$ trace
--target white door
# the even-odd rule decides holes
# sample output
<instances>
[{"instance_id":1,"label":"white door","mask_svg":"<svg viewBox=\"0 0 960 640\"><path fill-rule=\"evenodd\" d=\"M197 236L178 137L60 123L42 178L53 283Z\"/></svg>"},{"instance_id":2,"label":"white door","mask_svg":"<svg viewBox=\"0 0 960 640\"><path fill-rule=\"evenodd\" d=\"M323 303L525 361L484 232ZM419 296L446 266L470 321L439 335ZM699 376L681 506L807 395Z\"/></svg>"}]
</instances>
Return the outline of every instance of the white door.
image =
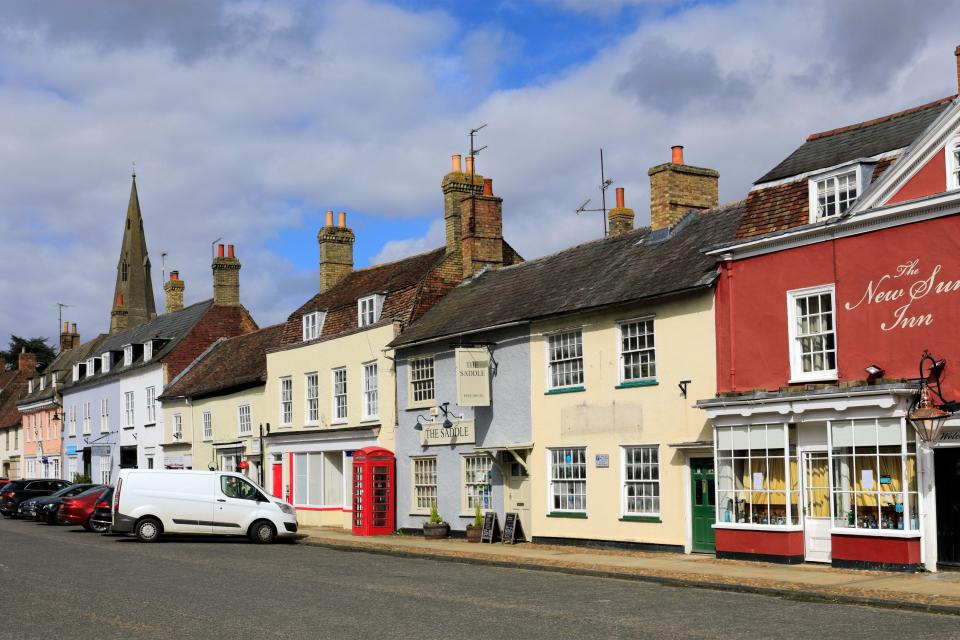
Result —
<instances>
[{"instance_id":1,"label":"white door","mask_svg":"<svg viewBox=\"0 0 960 640\"><path fill-rule=\"evenodd\" d=\"M831 562L831 536L829 471L828 452L821 450L803 450L801 454L802 464L802 492L804 523L805 560L811 562Z\"/></svg>"},{"instance_id":2,"label":"white door","mask_svg":"<svg viewBox=\"0 0 960 640\"><path fill-rule=\"evenodd\" d=\"M510 473L506 479L505 512L517 512L525 536L529 539L531 522L530 487L529 477L525 469L517 462L513 462L509 466Z\"/></svg>"}]
</instances>

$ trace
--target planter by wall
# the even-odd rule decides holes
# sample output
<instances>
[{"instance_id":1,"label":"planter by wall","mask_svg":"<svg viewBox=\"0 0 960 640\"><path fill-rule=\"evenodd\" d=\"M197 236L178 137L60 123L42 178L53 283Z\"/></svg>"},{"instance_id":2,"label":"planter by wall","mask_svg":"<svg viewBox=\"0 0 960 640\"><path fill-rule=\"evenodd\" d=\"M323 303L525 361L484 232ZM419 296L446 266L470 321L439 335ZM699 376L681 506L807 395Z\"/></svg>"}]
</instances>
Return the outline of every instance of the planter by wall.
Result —
<instances>
[{"instance_id":1,"label":"planter by wall","mask_svg":"<svg viewBox=\"0 0 960 640\"><path fill-rule=\"evenodd\" d=\"M423 526L424 539L443 539L448 538L450 529L448 523L425 523Z\"/></svg>"},{"instance_id":2,"label":"planter by wall","mask_svg":"<svg viewBox=\"0 0 960 640\"><path fill-rule=\"evenodd\" d=\"M482 529L482 525L466 525L466 531L467 541L473 543L478 543L481 541Z\"/></svg>"}]
</instances>

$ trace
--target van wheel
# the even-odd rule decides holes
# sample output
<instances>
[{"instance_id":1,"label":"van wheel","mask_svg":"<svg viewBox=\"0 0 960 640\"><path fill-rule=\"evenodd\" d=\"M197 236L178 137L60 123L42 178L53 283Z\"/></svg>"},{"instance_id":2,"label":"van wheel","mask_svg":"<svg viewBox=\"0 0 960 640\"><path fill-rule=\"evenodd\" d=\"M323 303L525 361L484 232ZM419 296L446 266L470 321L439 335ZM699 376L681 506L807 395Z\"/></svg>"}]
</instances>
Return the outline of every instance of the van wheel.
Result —
<instances>
[{"instance_id":1,"label":"van wheel","mask_svg":"<svg viewBox=\"0 0 960 640\"><path fill-rule=\"evenodd\" d=\"M154 542L160 537L162 530L160 522L153 517L147 517L138 522L135 529L135 534L140 542Z\"/></svg>"},{"instance_id":2,"label":"van wheel","mask_svg":"<svg viewBox=\"0 0 960 640\"><path fill-rule=\"evenodd\" d=\"M260 544L268 544L273 542L276 537L276 530L272 523L265 521L258 521L252 525L248 535L253 542Z\"/></svg>"}]
</instances>

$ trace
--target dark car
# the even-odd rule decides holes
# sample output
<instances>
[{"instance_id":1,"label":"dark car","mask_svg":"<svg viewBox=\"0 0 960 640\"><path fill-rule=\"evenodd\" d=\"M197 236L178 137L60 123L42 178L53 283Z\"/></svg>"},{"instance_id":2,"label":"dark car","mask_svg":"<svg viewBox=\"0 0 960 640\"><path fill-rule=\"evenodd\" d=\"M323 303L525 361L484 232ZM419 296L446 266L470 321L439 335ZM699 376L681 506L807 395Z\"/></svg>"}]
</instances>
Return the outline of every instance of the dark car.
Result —
<instances>
[{"instance_id":1,"label":"dark car","mask_svg":"<svg viewBox=\"0 0 960 640\"><path fill-rule=\"evenodd\" d=\"M94 506L94 510L89 520L90 530L100 533L106 533L112 524L112 503L114 488L109 487L97 500Z\"/></svg>"},{"instance_id":2,"label":"dark car","mask_svg":"<svg viewBox=\"0 0 960 640\"><path fill-rule=\"evenodd\" d=\"M96 531L90 521L96 505L101 499L103 495L109 488L104 485L98 485L84 492L72 497L62 498L58 516L62 523L70 525L80 525L89 531Z\"/></svg>"},{"instance_id":3,"label":"dark car","mask_svg":"<svg viewBox=\"0 0 960 640\"><path fill-rule=\"evenodd\" d=\"M54 479L28 479L10 481L0 489L0 514L6 517L16 517L18 508L21 502L30 498L46 496L70 485L69 481Z\"/></svg>"},{"instance_id":4,"label":"dark car","mask_svg":"<svg viewBox=\"0 0 960 640\"><path fill-rule=\"evenodd\" d=\"M96 486L104 486L88 483L74 484L59 490L47 496L32 498L22 501L19 508L19 515L24 518L32 518L52 524L57 524L56 515L61 498L74 496Z\"/></svg>"}]
</instances>

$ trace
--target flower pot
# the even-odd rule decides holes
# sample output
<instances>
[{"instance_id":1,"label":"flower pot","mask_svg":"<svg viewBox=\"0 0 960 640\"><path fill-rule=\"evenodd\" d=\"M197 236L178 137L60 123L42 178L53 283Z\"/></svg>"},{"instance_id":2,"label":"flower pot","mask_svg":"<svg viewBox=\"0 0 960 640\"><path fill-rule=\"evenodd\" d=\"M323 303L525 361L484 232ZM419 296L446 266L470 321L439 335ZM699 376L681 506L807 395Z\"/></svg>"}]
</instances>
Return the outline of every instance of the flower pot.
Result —
<instances>
[{"instance_id":1,"label":"flower pot","mask_svg":"<svg viewBox=\"0 0 960 640\"><path fill-rule=\"evenodd\" d=\"M466 529L466 533L467 541L473 543L477 543L481 542L482 529L483 529L482 525L467 525Z\"/></svg>"},{"instance_id":2,"label":"flower pot","mask_svg":"<svg viewBox=\"0 0 960 640\"><path fill-rule=\"evenodd\" d=\"M424 539L445 539L449 537L449 523L425 523L423 526Z\"/></svg>"}]
</instances>

